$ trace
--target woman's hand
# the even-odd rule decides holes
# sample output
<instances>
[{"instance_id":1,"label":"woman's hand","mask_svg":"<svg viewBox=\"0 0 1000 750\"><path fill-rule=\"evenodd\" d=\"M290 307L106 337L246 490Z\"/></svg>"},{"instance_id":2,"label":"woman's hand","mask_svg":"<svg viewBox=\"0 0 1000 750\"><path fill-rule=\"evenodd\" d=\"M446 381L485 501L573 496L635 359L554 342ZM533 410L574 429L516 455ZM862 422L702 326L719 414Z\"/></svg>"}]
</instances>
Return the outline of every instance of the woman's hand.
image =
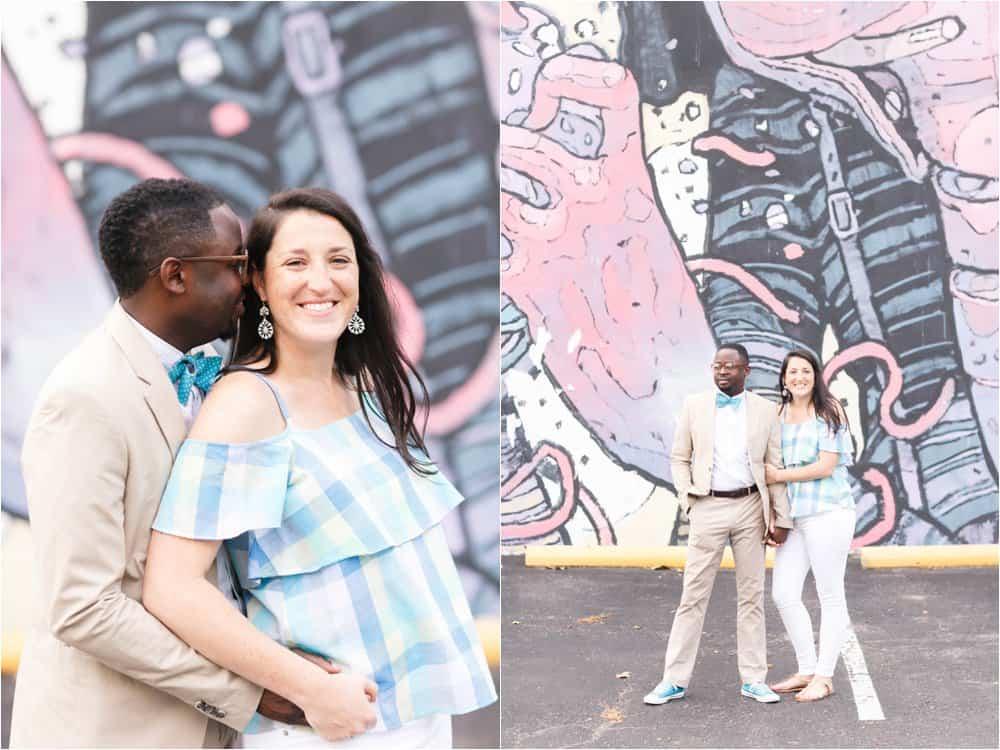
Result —
<instances>
[{"instance_id":1,"label":"woman's hand","mask_svg":"<svg viewBox=\"0 0 1000 750\"><path fill-rule=\"evenodd\" d=\"M312 684L307 692L308 698L301 701L301 706L310 725L327 741L346 739L363 733L376 724L376 714L373 704L377 695L377 687L374 682L359 675L349 674L324 674L317 672Z\"/></svg>"},{"instance_id":2,"label":"woman's hand","mask_svg":"<svg viewBox=\"0 0 1000 750\"><path fill-rule=\"evenodd\" d=\"M782 482L784 481L782 474L782 469L770 464L765 464L765 480L767 484L772 484Z\"/></svg>"},{"instance_id":3,"label":"woman's hand","mask_svg":"<svg viewBox=\"0 0 1000 750\"><path fill-rule=\"evenodd\" d=\"M304 712L298 705L277 694L264 689L256 712L267 718L287 724L300 725L308 725ZM292 649L293 653L318 666L330 674L336 674L342 671L340 667L332 662L317 655L295 649Z\"/></svg>"}]
</instances>

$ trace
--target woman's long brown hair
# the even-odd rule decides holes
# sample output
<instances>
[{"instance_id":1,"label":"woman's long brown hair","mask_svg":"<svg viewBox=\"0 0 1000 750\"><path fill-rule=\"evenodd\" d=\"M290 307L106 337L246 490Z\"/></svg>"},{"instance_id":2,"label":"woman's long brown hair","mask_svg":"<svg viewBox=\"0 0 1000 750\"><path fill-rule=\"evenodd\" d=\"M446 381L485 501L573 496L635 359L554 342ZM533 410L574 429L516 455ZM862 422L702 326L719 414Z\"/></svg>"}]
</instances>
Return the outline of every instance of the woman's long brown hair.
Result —
<instances>
[{"instance_id":1,"label":"woman's long brown hair","mask_svg":"<svg viewBox=\"0 0 1000 750\"><path fill-rule=\"evenodd\" d=\"M838 401L829 390L822 378L822 372L817 358L811 353L804 350L799 349L789 352L785 357L780 368L779 381L779 388L782 400L782 410L792 399L791 394L785 386L785 377L791 358L799 358L805 360L812 367L814 375L814 383L810 398L815 414L827 424L831 432L836 433L843 426L849 428L846 417Z\"/></svg>"},{"instance_id":2,"label":"woman's long brown hair","mask_svg":"<svg viewBox=\"0 0 1000 750\"><path fill-rule=\"evenodd\" d=\"M426 453L422 432L416 425L418 403L410 378L414 381L421 394L419 404L427 415L428 396L425 384L400 347L397 337L392 309L385 288L382 264L356 214L342 197L324 188L298 188L276 194L253 217L248 233L247 246L250 268L262 275L267 256L279 227L287 216L296 211L311 211L331 217L341 223L353 239L359 267L360 314L365 323L365 330L360 336L346 332L338 339L333 370L346 382L352 382L358 393L373 392L376 404L394 437L396 449L410 469L425 476L434 473L433 466L414 454L414 448ZM275 337L262 341L257 332L261 302L251 283L246 290L245 311L241 319L235 349L234 364L245 365L267 359L267 367L257 370L263 374L273 373L279 364ZM368 426L373 428L365 399L361 398L362 412Z\"/></svg>"}]
</instances>

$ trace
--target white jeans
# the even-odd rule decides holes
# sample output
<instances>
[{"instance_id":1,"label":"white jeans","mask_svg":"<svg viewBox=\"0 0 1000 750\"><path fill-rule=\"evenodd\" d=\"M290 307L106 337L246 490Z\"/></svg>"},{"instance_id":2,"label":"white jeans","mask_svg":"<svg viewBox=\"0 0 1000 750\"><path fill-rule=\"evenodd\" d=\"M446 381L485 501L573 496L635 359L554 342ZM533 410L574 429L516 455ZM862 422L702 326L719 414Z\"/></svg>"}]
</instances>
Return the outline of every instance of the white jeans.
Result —
<instances>
[{"instance_id":1,"label":"white jeans","mask_svg":"<svg viewBox=\"0 0 1000 750\"><path fill-rule=\"evenodd\" d=\"M772 581L772 598L778 610L795 651L799 674L832 677L850 623L846 602L844 582L847 558L856 525L856 513L851 507L834 510L794 519L795 526L790 532L785 543L776 551ZM802 592L805 578L811 568L821 608L821 618L818 660L814 642L812 623L808 612L802 601Z\"/></svg>"},{"instance_id":2,"label":"white jeans","mask_svg":"<svg viewBox=\"0 0 1000 750\"><path fill-rule=\"evenodd\" d=\"M332 742L326 741L308 727L277 724L277 728L267 732L242 735L242 748L323 748L343 750L379 750L383 749L402 750L450 750L452 746L451 715L435 714L413 720L394 730L372 730L348 739Z\"/></svg>"}]
</instances>

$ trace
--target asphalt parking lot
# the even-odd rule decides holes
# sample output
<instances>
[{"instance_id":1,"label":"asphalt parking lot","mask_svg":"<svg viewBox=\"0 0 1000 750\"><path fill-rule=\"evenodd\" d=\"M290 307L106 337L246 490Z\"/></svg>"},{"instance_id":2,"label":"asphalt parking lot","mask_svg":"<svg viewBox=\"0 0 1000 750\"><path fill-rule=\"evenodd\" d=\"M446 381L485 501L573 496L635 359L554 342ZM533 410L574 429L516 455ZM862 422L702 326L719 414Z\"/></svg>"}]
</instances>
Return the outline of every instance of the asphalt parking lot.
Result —
<instances>
[{"instance_id":1,"label":"asphalt parking lot","mask_svg":"<svg viewBox=\"0 0 1000 750\"><path fill-rule=\"evenodd\" d=\"M834 696L813 704L798 704L788 695L778 704L764 705L740 697L735 638L735 583L733 571L720 571L710 603L698 659L687 698L661 706L644 706L642 696L660 680L664 648L681 590L682 571L627 568L525 568L522 557L504 557L502 571L502 747L754 747L933 748L998 747L998 569L976 568L866 570L854 558L848 563L847 596L858 647L848 654L852 675L848 675L843 657L838 663ZM773 682L796 670L794 656L770 597L770 571L767 606L769 679ZM810 576L806 583L806 601L818 629L818 605ZM856 657L861 653L871 681L867 684Z\"/></svg>"}]
</instances>

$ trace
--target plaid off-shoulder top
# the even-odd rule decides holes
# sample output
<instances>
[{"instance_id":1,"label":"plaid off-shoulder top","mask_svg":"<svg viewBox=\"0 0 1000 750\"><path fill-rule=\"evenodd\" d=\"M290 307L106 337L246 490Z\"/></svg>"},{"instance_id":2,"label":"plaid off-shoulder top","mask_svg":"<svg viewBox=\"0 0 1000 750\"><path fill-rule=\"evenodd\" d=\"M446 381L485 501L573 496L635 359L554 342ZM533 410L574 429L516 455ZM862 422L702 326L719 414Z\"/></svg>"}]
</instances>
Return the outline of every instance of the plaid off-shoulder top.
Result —
<instances>
[{"instance_id":1,"label":"plaid off-shoulder top","mask_svg":"<svg viewBox=\"0 0 1000 750\"><path fill-rule=\"evenodd\" d=\"M188 440L181 447L153 526L158 531L191 539L222 539L241 583L247 616L256 627L280 643L331 658L347 671L364 675L378 684L378 727L392 730L423 715L464 713L491 704L497 696L440 520L464 499L440 472L426 478L411 471L396 450L382 443L359 412L317 429L296 429L274 385L258 374L273 390L288 426L281 434L252 443L230 444ZM370 399L366 402L373 428L391 444L391 432ZM257 714L244 731L252 733L273 729L273 722Z\"/></svg>"}]
</instances>

